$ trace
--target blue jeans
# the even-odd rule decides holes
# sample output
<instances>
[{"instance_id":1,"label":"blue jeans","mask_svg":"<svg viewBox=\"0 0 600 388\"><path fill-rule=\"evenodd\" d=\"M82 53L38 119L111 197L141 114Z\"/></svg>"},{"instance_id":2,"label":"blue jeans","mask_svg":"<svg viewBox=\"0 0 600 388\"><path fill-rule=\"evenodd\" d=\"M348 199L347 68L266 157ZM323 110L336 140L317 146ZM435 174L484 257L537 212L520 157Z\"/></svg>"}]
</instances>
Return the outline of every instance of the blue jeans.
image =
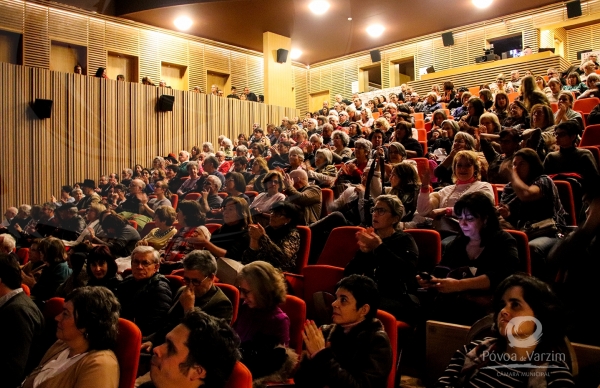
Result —
<instances>
[{"instance_id":1,"label":"blue jeans","mask_svg":"<svg viewBox=\"0 0 600 388\"><path fill-rule=\"evenodd\" d=\"M548 265L546 261L547 256L554 245L560 240L555 237L539 237L529 241L529 246L532 268L532 275L546 281L554 281L553 276L555 276L555 270Z\"/></svg>"}]
</instances>

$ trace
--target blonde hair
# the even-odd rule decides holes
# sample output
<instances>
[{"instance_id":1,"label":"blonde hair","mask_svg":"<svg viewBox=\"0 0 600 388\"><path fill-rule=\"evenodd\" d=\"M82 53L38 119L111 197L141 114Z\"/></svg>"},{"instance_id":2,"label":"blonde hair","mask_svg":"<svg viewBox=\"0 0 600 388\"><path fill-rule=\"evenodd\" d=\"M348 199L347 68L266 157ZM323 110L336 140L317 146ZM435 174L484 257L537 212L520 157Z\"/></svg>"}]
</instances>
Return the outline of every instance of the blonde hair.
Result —
<instances>
[{"instance_id":1,"label":"blonde hair","mask_svg":"<svg viewBox=\"0 0 600 388\"><path fill-rule=\"evenodd\" d=\"M476 152L472 151L463 150L458 152L454 158L452 165L452 169L453 173L452 178L453 182L457 181L456 175L455 173L457 164L460 159L464 159L471 163L474 168L474 172L473 176L479 181L481 178L481 164L478 156Z\"/></svg>"}]
</instances>

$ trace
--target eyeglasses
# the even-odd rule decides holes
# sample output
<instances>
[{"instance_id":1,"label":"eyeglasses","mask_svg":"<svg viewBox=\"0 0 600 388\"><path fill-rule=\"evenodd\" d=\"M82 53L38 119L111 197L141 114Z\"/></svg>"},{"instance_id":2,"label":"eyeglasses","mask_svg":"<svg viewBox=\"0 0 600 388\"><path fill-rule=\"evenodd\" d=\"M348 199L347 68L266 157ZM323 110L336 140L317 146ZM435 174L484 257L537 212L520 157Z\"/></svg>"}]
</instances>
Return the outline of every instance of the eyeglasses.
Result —
<instances>
[{"instance_id":1,"label":"eyeglasses","mask_svg":"<svg viewBox=\"0 0 600 388\"><path fill-rule=\"evenodd\" d=\"M280 183L278 180L270 180L272 181L268 181L266 184L269 186L271 186L276 185Z\"/></svg>"},{"instance_id":2,"label":"eyeglasses","mask_svg":"<svg viewBox=\"0 0 600 388\"><path fill-rule=\"evenodd\" d=\"M137 267L141 265L143 267L148 267L151 265L155 264L155 263L150 261L146 261L132 260L131 265L132 263L132 267Z\"/></svg>"},{"instance_id":3,"label":"eyeglasses","mask_svg":"<svg viewBox=\"0 0 600 388\"><path fill-rule=\"evenodd\" d=\"M372 213L370 214L375 214L379 216L381 216L389 212L391 213L390 211L384 208L380 208L374 207L376 208L371 208L370 212Z\"/></svg>"},{"instance_id":4,"label":"eyeglasses","mask_svg":"<svg viewBox=\"0 0 600 388\"><path fill-rule=\"evenodd\" d=\"M208 277L209 276L205 276L205 278L201 280L189 278L187 277L183 277L183 280L186 285L200 286Z\"/></svg>"}]
</instances>

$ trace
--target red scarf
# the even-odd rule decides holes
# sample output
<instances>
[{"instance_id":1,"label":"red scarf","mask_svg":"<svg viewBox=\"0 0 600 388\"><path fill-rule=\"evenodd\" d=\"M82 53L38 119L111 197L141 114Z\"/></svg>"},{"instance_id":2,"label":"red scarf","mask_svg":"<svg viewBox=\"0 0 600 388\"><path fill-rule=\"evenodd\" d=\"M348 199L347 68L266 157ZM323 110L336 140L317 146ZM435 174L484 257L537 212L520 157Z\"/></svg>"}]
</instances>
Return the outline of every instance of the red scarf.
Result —
<instances>
[{"instance_id":1,"label":"red scarf","mask_svg":"<svg viewBox=\"0 0 600 388\"><path fill-rule=\"evenodd\" d=\"M475 182L477 179L474 177L471 178L471 179L463 181L459 180L456 181L456 185L465 184L469 184Z\"/></svg>"}]
</instances>

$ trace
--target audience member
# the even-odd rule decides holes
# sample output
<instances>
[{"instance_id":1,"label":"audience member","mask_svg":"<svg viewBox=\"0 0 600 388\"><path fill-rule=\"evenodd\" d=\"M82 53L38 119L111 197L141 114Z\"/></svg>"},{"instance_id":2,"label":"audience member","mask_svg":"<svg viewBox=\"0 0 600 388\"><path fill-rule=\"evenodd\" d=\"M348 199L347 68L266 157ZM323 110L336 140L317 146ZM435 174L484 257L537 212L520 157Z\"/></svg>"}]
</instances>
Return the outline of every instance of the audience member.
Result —
<instances>
[{"instance_id":1,"label":"audience member","mask_svg":"<svg viewBox=\"0 0 600 388\"><path fill-rule=\"evenodd\" d=\"M303 170L293 170L290 174L286 174L284 178L284 192L287 196L286 201L287 201L296 205L300 208L304 215L304 223L308 225L319 220L321 213L321 188L315 185L309 184L307 173Z\"/></svg>"},{"instance_id":2,"label":"audience member","mask_svg":"<svg viewBox=\"0 0 600 388\"><path fill-rule=\"evenodd\" d=\"M44 302L54 296L58 287L71 275L72 271L68 266L66 260L67 256L64 245L59 239L52 237L47 237L40 242L38 246L40 257L43 261L45 265L39 278L35 284L31 289L31 296L38 306L42 306Z\"/></svg>"}]
</instances>

